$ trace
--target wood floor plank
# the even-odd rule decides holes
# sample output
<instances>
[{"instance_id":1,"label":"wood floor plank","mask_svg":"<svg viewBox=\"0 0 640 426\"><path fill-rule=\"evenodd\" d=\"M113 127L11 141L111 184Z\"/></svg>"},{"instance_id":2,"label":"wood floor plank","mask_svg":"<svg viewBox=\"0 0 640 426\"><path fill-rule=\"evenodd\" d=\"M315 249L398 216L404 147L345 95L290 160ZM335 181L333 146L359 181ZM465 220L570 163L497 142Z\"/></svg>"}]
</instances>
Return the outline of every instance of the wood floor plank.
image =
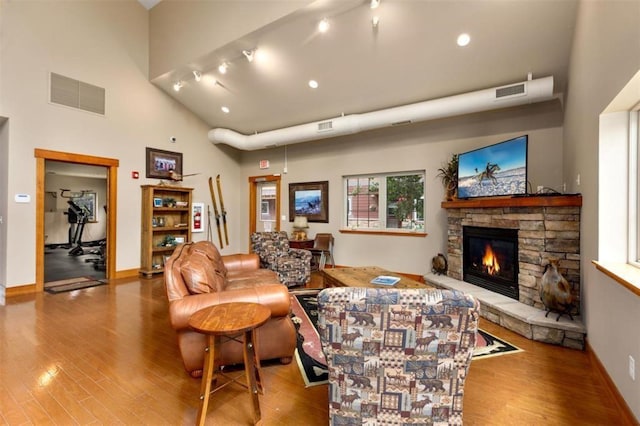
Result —
<instances>
[{"instance_id":1,"label":"wood floor plank","mask_svg":"<svg viewBox=\"0 0 640 426\"><path fill-rule=\"evenodd\" d=\"M70 293L11 296L0 312L0 425L51 424L121 424L125 425L172 424L194 424L197 411L200 381L192 378L184 371L176 341L176 336L169 323L167 302L162 277L150 279L128 279L115 281L108 285ZM632 425L618 410L606 385L599 375L587 353L531 341L499 326L482 320L481 325L485 330L522 348L524 352L473 361L465 389L464 418L466 425ZM265 394L260 396L263 426L319 426L328 424L328 395L326 386L305 388L296 364L282 365L278 361L262 363ZM211 396L207 425L251 425L251 404L247 390L234 384ZM308 288L322 288L322 275L314 274Z\"/></svg>"}]
</instances>

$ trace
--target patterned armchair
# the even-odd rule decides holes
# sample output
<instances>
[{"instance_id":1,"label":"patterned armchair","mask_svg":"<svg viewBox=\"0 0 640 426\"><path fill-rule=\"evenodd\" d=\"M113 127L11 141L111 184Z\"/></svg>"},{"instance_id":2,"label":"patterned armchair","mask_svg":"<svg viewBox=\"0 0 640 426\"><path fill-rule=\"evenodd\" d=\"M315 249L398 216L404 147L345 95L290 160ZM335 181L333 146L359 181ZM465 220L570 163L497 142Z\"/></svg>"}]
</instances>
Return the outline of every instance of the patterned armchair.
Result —
<instances>
[{"instance_id":1,"label":"patterned armchair","mask_svg":"<svg viewBox=\"0 0 640 426\"><path fill-rule=\"evenodd\" d=\"M329 366L329 413L331 425L419 424L424 425L462 424L463 390L475 344L480 310L478 301L472 296L458 291L436 289L346 288L327 288L318 294L318 325L322 346Z\"/></svg>"},{"instance_id":2,"label":"patterned armchair","mask_svg":"<svg viewBox=\"0 0 640 426\"><path fill-rule=\"evenodd\" d=\"M256 232L251 235L252 251L259 255L260 259L261 267L270 269L276 272L280 281L288 287L303 285L309 282L311 274L311 252L307 250L290 248L287 233L283 231L278 232Z\"/></svg>"}]
</instances>

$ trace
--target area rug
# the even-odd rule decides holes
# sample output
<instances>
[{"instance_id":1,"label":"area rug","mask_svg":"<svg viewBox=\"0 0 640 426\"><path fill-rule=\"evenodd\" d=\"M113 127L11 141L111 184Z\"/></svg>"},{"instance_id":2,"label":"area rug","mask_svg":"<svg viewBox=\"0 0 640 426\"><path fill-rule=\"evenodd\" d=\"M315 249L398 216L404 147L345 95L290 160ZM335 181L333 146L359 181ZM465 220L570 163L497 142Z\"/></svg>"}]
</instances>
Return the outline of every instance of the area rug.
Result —
<instances>
[{"instance_id":1,"label":"area rug","mask_svg":"<svg viewBox=\"0 0 640 426\"><path fill-rule=\"evenodd\" d=\"M56 294L76 290L99 286L107 284L105 280L96 280L90 277L81 277L79 278L75 278L46 283L45 284L45 291L51 294Z\"/></svg>"},{"instance_id":2,"label":"area rug","mask_svg":"<svg viewBox=\"0 0 640 426\"><path fill-rule=\"evenodd\" d=\"M293 320L298 331L297 346L295 354L296 360L306 387L320 385L328 383L328 372L325 358L321 348L319 336L316 328L317 320L317 291L306 294L291 294ZM480 359L508 354L514 354L523 350L483 330L479 330L476 346L473 356L474 361Z\"/></svg>"}]
</instances>

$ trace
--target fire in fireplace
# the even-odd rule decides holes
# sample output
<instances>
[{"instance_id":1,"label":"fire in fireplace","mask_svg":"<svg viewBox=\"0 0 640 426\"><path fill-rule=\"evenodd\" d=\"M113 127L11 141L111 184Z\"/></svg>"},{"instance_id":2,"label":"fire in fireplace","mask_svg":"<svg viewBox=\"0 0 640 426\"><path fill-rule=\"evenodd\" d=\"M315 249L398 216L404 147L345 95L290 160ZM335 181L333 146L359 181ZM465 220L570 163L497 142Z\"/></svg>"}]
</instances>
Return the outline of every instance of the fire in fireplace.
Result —
<instances>
[{"instance_id":1,"label":"fire in fireplace","mask_svg":"<svg viewBox=\"0 0 640 426\"><path fill-rule=\"evenodd\" d=\"M518 282L518 229L489 228L465 226L463 230L463 280L470 283L518 300L519 295Z\"/></svg>"}]
</instances>

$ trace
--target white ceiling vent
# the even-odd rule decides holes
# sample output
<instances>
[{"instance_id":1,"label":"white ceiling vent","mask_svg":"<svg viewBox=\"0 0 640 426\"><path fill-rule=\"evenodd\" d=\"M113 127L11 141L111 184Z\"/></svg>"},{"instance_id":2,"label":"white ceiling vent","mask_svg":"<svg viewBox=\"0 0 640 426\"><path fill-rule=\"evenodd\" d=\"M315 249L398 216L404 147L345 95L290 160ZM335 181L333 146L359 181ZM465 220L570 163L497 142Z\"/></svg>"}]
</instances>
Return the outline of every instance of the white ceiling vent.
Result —
<instances>
[{"instance_id":1,"label":"white ceiling vent","mask_svg":"<svg viewBox=\"0 0 640 426\"><path fill-rule=\"evenodd\" d=\"M103 115L105 114L105 89L97 86L86 83L54 73L50 73L50 102Z\"/></svg>"},{"instance_id":2,"label":"white ceiling vent","mask_svg":"<svg viewBox=\"0 0 640 426\"><path fill-rule=\"evenodd\" d=\"M523 82L518 84L501 87L496 89L495 94L497 99L503 98L507 97L522 96L526 95L526 86Z\"/></svg>"}]
</instances>

